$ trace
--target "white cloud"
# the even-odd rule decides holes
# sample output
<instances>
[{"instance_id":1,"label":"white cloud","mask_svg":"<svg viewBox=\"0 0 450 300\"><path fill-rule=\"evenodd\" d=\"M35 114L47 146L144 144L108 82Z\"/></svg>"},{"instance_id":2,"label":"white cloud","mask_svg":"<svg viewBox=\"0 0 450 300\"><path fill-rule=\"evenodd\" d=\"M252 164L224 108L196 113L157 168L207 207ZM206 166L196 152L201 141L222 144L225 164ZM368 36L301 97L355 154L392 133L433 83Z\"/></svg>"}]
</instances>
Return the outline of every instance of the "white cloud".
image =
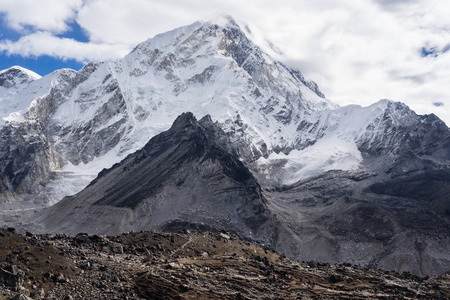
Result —
<instances>
[{"instance_id":1,"label":"white cloud","mask_svg":"<svg viewBox=\"0 0 450 300\"><path fill-rule=\"evenodd\" d=\"M178 0L159 1L155 0L144 1L140 0L111 0L107 1L93 0L85 3L78 13L77 22L89 32L92 41L100 41L110 43L123 42L135 45L155 35L178 27L187 25L199 20L203 20L208 19L217 14L228 14L238 17L246 11L245 7L251 7L251 4L244 4L240 1L233 0L218 2L199 0L190 1Z\"/></svg>"},{"instance_id":2,"label":"white cloud","mask_svg":"<svg viewBox=\"0 0 450 300\"><path fill-rule=\"evenodd\" d=\"M76 11L82 6L82 0L8 0L1 0L0 12L6 13L6 21L10 27L20 31L24 30L25 26L30 26L40 30L45 30L57 33L65 32L68 28L66 22L73 20L76 15Z\"/></svg>"},{"instance_id":3,"label":"white cloud","mask_svg":"<svg viewBox=\"0 0 450 300\"><path fill-rule=\"evenodd\" d=\"M419 113L433 112L450 124L450 91L447 87L450 80L450 52L441 52L450 42L450 3L446 0L339 0L280 0L276 1L260 0L237 1L177 0L158 1L154 0L85 0L81 5L80 0L55 1L47 0L39 1L39 8L34 0L2 0L2 11L7 11L7 19L12 27L20 29L25 23L50 32L63 32L70 20L76 20L89 36L91 42L86 44L55 37L47 33L35 33L24 37L17 42L2 42L0 48L13 53L33 55L48 54L56 56L81 60L94 59L98 60L114 58L131 49L138 43L159 33L222 13L231 15L250 24L251 29L259 32L259 42L265 37L276 45L285 54L281 59L288 64L299 68L305 76L315 80L330 99L340 104L358 103L366 106L382 98L403 101ZM422 46L439 50L436 57L421 57ZM32 4L42 17L30 15L33 9L23 11L25 3ZM435 107L434 102L442 102L443 106ZM50 11L39 12L54 6ZM44 37L47 44L42 42Z\"/></svg>"},{"instance_id":4,"label":"white cloud","mask_svg":"<svg viewBox=\"0 0 450 300\"><path fill-rule=\"evenodd\" d=\"M9 55L13 54L25 57L34 57L42 55L47 55L63 59L75 59L82 62L87 62L91 60L95 60L99 61L112 59L122 57L128 52L128 48L122 48L118 45L114 45L91 43L82 43L72 39L56 37L48 32L38 32L25 36L14 42L8 41L0 42L0 51L4 51Z\"/></svg>"}]
</instances>

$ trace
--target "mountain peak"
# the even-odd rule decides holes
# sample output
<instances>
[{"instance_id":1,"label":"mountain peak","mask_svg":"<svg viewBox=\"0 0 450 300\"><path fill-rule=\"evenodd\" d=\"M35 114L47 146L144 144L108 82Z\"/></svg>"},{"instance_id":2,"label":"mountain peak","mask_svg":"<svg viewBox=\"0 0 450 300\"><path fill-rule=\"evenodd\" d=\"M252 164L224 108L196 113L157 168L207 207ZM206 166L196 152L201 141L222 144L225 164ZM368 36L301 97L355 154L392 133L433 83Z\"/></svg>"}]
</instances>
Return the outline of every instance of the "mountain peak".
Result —
<instances>
[{"instance_id":1,"label":"mountain peak","mask_svg":"<svg viewBox=\"0 0 450 300\"><path fill-rule=\"evenodd\" d=\"M204 83L219 72L224 73L230 70L240 77L244 76L258 84L253 96L260 97L265 89L270 93L286 92L279 86L288 86L287 92L298 95L283 95L282 98L296 98L300 96L305 105L295 104L311 110L320 110L326 108L336 108L337 106L326 99L314 82L305 79L299 71L294 71L271 57L249 38L249 30L243 28L230 16L222 16L211 21L201 21L157 35L138 45L125 59L132 68L131 72L140 76L147 74L149 66L154 66L157 72L166 72L165 77L176 84L175 91L177 95L190 83ZM182 78L183 74L189 74L190 78ZM207 111L199 113L203 115L208 114ZM238 74L243 71L248 74ZM194 70L201 73L193 73Z\"/></svg>"},{"instance_id":2,"label":"mountain peak","mask_svg":"<svg viewBox=\"0 0 450 300\"><path fill-rule=\"evenodd\" d=\"M175 50L177 45L181 44L185 47L192 46L192 42L196 40L193 36L197 37L201 36L203 41L208 37L220 35L220 32L225 29L241 30L236 21L230 16L221 16L216 18L212 18L209 20L197 21L189 25L176 28L166 32L158 34L139 44L131 53L138 51L139 54L145 53L147 49L153 49L151 48L162 50L168 48L168 50ZM199 33L203 31L203 35Z\"/></svg>"},{"instance_id":3,"label":"mountain peak","mask_svg":"<svg viewBox=\"0 0 450 300\"><path fill-rule=\"evenodd\" d=\"M41 76L30 70L18 66L14 66L7 69L0 71L0 87L8 88L16 88L23 85L33 81L41 78Z\"/></svg>"},{"instance_id":4,"label":"mountain peak","mask_svg":"<svg viewBox=\"0 0 450 300\"><path fill-rule=\"evenodd\" d=\"M5 74L10 74L17 77L21 77L25 76L29 78L31 80L36 80L41 78L42 77L38 74L28 69L18 66L13 66L11 67L0 71L0 76L5 76Z\"/></svg>"},{"instance_id":5,"label":"mountain peak","mask_svg":"<svg viewBox=\"0 0 450 300\"><path fill-rule=\"evenodd\" d=\"M183 113L175 119L174 123L173 123L172 127L181 126L185 126L189 124L197 121L195 117L192 112L187 112Z\"/></svg>"}]
</instances>

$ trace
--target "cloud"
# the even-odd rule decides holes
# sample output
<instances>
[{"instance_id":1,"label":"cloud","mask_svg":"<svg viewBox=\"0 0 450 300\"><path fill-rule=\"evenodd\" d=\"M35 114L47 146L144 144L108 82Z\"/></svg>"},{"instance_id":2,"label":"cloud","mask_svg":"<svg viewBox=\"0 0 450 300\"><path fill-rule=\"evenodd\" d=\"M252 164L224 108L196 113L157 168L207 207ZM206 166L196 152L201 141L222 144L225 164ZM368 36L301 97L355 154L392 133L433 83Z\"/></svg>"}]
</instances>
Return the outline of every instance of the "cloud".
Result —
<instances>
[{"instance_id":1,"label":"cloud","mask_svg":"<svg viewBox=\"0 0 450 300\"><path fill-rule=\"evenodd\" d=\"M199 20L209 19L218 14L230 14L237 18L242 15L247 18L247 13L253 5L242 4L242 1L233 0L218 2L199 0L190 1L180 0L159 1L155 0L141 1L143 0L110 0L108 1L87 1L78 12L77 18L77 22L90 33L91 40L96 42L101 41L109 43L123 42L135 45L155 35L178 27L187 25ZM271 3L268 1L261 1L261 5L265 5Z\"/></svg>"},{"instance_id":2,"label":"cloud","mask_svg":"<svg viewBox=\"0 0 450 300\"><path fill-rule=\"evenodd\" d=\"M30 27L39 30L44 30L57 33L60 33L68 30L67 22L74 19L76 16L76 12L82 5L82 0L38 0L2 0L0 11L4 13L6 17L6 23L12 28L19 31L23 31Z\"/></svg>"},{"instance_id":3,"label":"cloud","mask_svg":"<svg viewBox=\"0 0 450 300\"><path fill-rule=\"evenodd\" d=\"M417 2L417 0L374 0L374 2L380 5L383 9L390 10L395 10L399 8L400 6L404 6L406 4L412 4L415 2Z\"/></svg>"},{"instance_id":4,"label":"cloud","mask_svg":"<svg viewBox=\"0 0 450 300\"><path fill-rule=\"evenodd\" d=\"M271 42L284 53L276 57L292 67L297 67L306 77L316 81L324 93L333 101L343 105L353 103L368 105L379 99L387 98L404 102L419 113L435 113L450 125L450 113L444 110L450 100L450 92L447 88L450 77L450 7L447 0L339 0L281 0L277 1L259 0L238 1L176 0L159 1L155 0L78 0L56 1L12 0L2 0L0 11L5 12L9 26L23 31L28 25L38 30L30 32L17 41L0 41L0 49L6 52L32 56L45 54L84 61L92 59L103 60L119 57L141 42L159 33L200 20L211 18L218 14L230 14L238 20L247 23L255 40L264 48ZM65 31L73 20L78 23L89 38L89 42L81 43L55 35ZM437 107L435 101L446 105Z\"/></svg>"},{"instance_id":5,"label":"cloud","mask_svg":"<svg viewBox=\"0 0 450 300\"><path fill-rule=\"evenodd\" d=\"M6 41L0 42L0 52L4 52L8 55L20 55L24 57L36 57L42 55L46 55L62 59L74 59L83 62L87 62L91 60L106 60L118 58L123 56L128 52L128 48L120 48L117 44L113 45L92 43L84 43L76 41L72 39L57 37L47 32L37 32L20 38L18 41Z\"/></svg>"}]
</instances>

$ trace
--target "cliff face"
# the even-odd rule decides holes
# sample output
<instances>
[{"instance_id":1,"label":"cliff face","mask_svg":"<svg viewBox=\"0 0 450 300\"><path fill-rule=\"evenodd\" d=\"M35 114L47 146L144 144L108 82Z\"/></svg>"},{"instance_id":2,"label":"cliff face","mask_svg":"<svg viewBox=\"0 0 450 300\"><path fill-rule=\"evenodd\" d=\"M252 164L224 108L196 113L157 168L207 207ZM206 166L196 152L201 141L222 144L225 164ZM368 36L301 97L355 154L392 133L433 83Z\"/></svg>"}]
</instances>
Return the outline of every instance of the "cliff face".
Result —
<instances>
[{"instance_id":1,"label":"cliff face","mask_svg":"<svg viewBox=\"0 0 450 300\"><path fill-rule=\"evenodd\" d=\"M397 179L383 178L385 174L367 173L355 174L350 172L332 171L320 176L267 192L265 197L276 206L274 210L286 224L290 224L291 233L298 246L295 252L291 252L289 245L280 244L277 249L298 260L316 259L320 261L335 262L347 262L390 270L409 271L422 275L445 273L449 268L449 259L446 249L449 245L450 228L448 190L449 170L424 172L419 175L407 175Z\"/></svg>"}]
</instances>

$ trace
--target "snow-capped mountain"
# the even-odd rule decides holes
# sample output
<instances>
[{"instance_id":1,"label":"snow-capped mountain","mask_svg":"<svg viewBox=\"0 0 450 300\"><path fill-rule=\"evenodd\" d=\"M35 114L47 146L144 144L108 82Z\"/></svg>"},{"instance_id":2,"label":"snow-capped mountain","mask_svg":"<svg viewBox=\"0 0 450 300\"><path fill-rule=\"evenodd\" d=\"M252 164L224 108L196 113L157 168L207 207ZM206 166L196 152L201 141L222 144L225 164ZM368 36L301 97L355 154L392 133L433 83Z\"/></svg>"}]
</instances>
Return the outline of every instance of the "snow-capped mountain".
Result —
<instances>
[{"instance_id":1,"label":"snow-capped mountain","mask_svg":"<svg viewBox=\"0 0 450 300\"><path fill-rule=\"evenodd\" d=\"M450 129L434 115L419 116L403 104L388 100L382 100L368 107L352 106L339 107L326 99L314 82L306 80L299 71L290 69L261 50L232 18L226 18L225 22L198 22L154 37L142 43L121 60L89 64L79 71L63 69L41 78L30 71L15 67L0 72L0 205L3 210L0 224L18 225L36 220L36 214L30 219L24 218L24 208L34 208L57 203L66 196L77 194L50 209L49 222L60 211L69 216L66 221L76 219L76 213L85 212L83 224L72 227L92 232L107 232L90 226L88 219L97 223L116 222L108 228L120 230L148 229L177 221L186 208L182 197L172 197L174 202L151 203L178 193L190 196L193 207L190 211L205 211L215 216L210 218L189 214L189 222L202 223L208 228L225 229L212 219L223 220L210 209L212 200L233 186L232 212L248 200L244 186L227 173L228 163L239 166L238 159L252 172L252 185L262 189L257 195L264 220L257 224L271 224L261 229L248 225L239 213L231 218L245 238L257 238L253 231L258 231L259 241L299 260L320 259L332 262L351 262L413 271L418 274L437 274L449 268L449 204ZM218 164L216 157L202 170L203 156L193 154L186 145L191 143L188 134L169 148L147 149L158 144L149 140L153 137L160 141L176 118L188 111L193 113L186 126L216 126L206 145L216 145L231 156ZM151 178L153 167L173 171L172 178L185 178L189 168L194 169L192 179L201 192L182 184L161 186L163 192L154 193L147 182L135 190L121 168L137 156L143 158L128 166L148 171ZM138 198L157 210L158 205L173 208L173 214L157 214L168 218L158 221L144 217L145 211L116 204L124 193L142 192ZM172 166L160 167L161 157L169 157L172 150L181 159L183 175ZM70 232L71 223L59 224L55 221L46 228ZM117 191L121 196L116 199L112 192L121 183L127 183L127 191ZM105 167L118 177L100 176L89 185ZM177 137L183 136L183 127L173 125L178 130L168 130ZM209 114L211 120L198 124L194 117L200 118ZM151 160L140 154L158 150ZM14 219L14 209L21 209L18 219ZM112 213L100 218L100 211ZM156 176L166 184L170 179ZM95 199L99 201L95 206L88 202ZM146 150L135 155L145 144ZM217 195L214 187L222 187Z\"/></svg>"},{"instance_id":2,"label":"snow-capped mountain","mask_svg":"<svg viewBox=\"0 0 450 300\"><path fill-rule=\"evenodd\" d=\"M49 162L38 166L54 173L55 178L64 177L63 182L52 181L46 188L26 188L30 191L39 192L50 203L57 202L62 196L81 190L102 168L110 166L126 155L139 149L154 135L168 128L175 118L183 112L190 111L199 116L208 114L238 141L251 145L251 150L241 155L249 160L280 150L296 148L297 127L305 117L313 112L337 107L322 96L315 83L304 80L300 72L292 70L274 60L251 42L233 19L229 19L223 27L210 22L199 22L157 36L137 46L129 55L119 61L100 63L90 63L78 72L64 70L33 81L19 90L15 97L4 98L5 107L19 97L23 103L20 110L13 112L9 109L3 120L10 122L5 128L16 128L27 126L37 126L45 129L45 133L39 136L40 144L47 149ZM12 186L13 191L20 183L18 182ZM24 114L23 107L29 107ZM22 138L29 139L28 133Z\"/></svg>"},{"instance_id":3,"label":"snow-capped mountain","mask_svg":"<svg viewBox=\"0 0 450 300\"><path fill-rule=\"evenodd\" d=\"M246 131L241 136L254 146L257 156L268 153L273 147L284 148L289 146L294 142L288 139L296 129L295 125L301 120L302 116L314 111L336 107L331 102L322 98L308 87L300 73L291 70L270 58L249 40L232 19L224 28L212 23L196 23L155 37L139 45L123 59L112 63L92 64L86 66L80 73L87 78L76 89L72 89L65 93L51 121L51 126L58 129L71 128L76 124L81 127L87 125L97 132L116 125L115 131L123 135L114 147L117 154L122 155L138 149L144 145L149 138L162 130L167 129L176 117L183 112L190 111L199 116L210 114L214 120L221 122L228 132ZM81 162L86 163L99 156L95 153L81 153ZM96 118L101 120L95 124L89 123ZM78 164L78 160L71 163Z\"/></svg>"},{"instance_id":4,"label":"snow-capped mountain","mask_svg":"<svg viewBox=\"0 0 450 300\"><path fill-rule=\"evenodd\" d=\"M305 80L299 71L293 70L274 60L251 41L232 18L227 18L221 25L211 22L198 22L154 37L142 43L123 59L112 62L90 63L78 72L66 69L55 72L42 78L30 71L15 67L1 72L4 79L1 92L2 122L8 122L3 131L6 139L13 132L27 144L40 145L33 148L45 149L46 161L26 168L10 163L11 172L23 175L3 180L7 194L19 188L14 199L37 197L34 202L55 203L64 196L81 190L102 170L142 147L152 136L168 128L176 117L187 110L199 117L209 114L229 134L233 141L250 147L241 147L241 158L248 162L259 159L254 167L269 173L271 179L283 184L292 183L334 169L355 170L360 167L364 154L374 154L380 149L395 154L397 147L406 143L386 133L391 127L395 135L404 134L400 127L406 128L433 121L437 130L449 131L441 121L418 116L404 105L383 100L367 108L352 106L339 108L324 97L314 82ZM21 182L26 180L28 172L46 173L50 178L23 188ZM7 197L3 195L1 202L8 202ZM279 170L280 160L286 165ZM5 149L4 153L7 157L11 153Z\"/></svg>"},{"instance_id":5,"label":"snow-capped mountain","mask_svg":"<svg viewBox=\"0 0 450 300\"><path fill-rule=\"evenodd\" d=\"M18 194L39 194L37 202L54 203L66 195L75 193L87 185L101 170L140 148L154 135L168 128L173 120L182 112L191 111L198 117L210 114L235 141L250 146L249 150L242 150L240 154L247 161L259 160L260 167L273 174L272 178L283 183L291 183L332 169L355 170L360 167L363 152L375 151L372 145L389 150L396 145L385 145L383 139L388 126L420 124L423 120L403 105L382 101L367 108L354 106L339 108L324 97L314 82L305 80L299 71L293 70L274 60L251 42L233 19L228 18L223 26L208 22L198 22L154 37L137 46L130 54L119 61L87 64L81 71L61 70L41 78L28 71L16 68L1 72L18 82L5 84L2 90L2 122L9 121L8 127L15 131L25 126L40 127L34 134L18 133L25 141L36 138L47 153L47 161L31 169L41 168L40 173L52 173L53 180L27 188ZM27 175L13 183L4 182L8 190L16 190ZM281 159L288 162L285 169L272 168ZM436 121L439 128L448 128L440 121ZM12 70L17 70L17 76L11 75ZM7 202L4 195L1 202Z\"/></svg>"}]
</instances>

